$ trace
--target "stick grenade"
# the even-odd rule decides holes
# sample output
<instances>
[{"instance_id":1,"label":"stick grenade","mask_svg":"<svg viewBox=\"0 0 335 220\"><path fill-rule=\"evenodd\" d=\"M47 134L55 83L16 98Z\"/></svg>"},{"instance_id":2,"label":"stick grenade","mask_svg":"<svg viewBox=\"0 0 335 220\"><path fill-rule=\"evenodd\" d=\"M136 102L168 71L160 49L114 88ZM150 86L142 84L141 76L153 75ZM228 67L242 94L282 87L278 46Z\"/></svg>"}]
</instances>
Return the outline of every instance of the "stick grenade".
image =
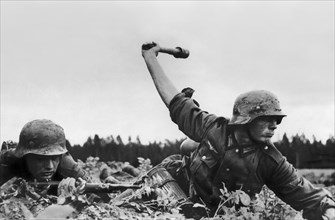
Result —
<instances>
[{"instance_id":1,"label":"stick grenade","mask_svg":"<svg viewBox=\"0 0 335 220\"><path fill-rule=\"evenodd\" d=\"M168 48L160 47L160 51L158 52L165 53L172 55L176 58L184 58L184 59L188 57L189 55L189 51L180 47L172 48ZM147 50L157 45L154 43L150 43L152 44L147 44L142 46L142 49Z\"/></svg>"}]
</instances>

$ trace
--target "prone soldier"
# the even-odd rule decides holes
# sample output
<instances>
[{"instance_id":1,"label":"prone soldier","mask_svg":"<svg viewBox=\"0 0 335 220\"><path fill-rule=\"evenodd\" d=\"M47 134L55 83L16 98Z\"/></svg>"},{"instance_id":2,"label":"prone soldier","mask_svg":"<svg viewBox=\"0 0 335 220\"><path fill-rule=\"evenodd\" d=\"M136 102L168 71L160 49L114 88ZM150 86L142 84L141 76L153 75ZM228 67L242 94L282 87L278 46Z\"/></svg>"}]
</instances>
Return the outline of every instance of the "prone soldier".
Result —
<instances>
[{"instance_id":1,"label":"prone soldier","mask_svg":"<svg viewBox=\"0 0 335 220\"><path fill-rule=\"evenodd\" d=\"M79 167L67 150L65 134L63 128L50 120L44 119L37 119L29 122L25 124L20 133L18 144L16 148L5 150L0 152L0 186L7 182L9 180L14 177L19 177L29 181L45 182L60 181L58 187L45 184L45 186L49 189L45 190L48 194L65 196L72 194L78 189L82 188L85 183L91 180L85 171Z\"/></svg>"}]
</instances>

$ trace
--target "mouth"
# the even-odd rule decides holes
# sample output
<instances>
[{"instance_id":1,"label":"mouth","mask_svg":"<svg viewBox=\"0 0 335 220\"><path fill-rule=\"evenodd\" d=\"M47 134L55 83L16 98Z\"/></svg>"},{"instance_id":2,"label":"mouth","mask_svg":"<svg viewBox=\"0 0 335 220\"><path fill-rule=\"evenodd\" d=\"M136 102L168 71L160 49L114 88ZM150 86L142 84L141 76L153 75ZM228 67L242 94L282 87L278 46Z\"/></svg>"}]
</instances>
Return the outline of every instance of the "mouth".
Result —
<instances>
[{"instance_id":1,"label":"mouth","mask_svg":"<svg viewBox=\"0 0 335 220\"><path fill-rule=\"evenodd\" d=\"M41 178L44 179L50 179L54 174L54 172L42 172L40 175Z\"/></svg>"},{"instance_id":2,"label":"mouth","mask_svg":"<svg viewBox=\"0 0 335 220\"><path fill-rule=\"evenodd\" d=\"M264 135L264 137L269 138L273 137L274 134L272 133L268 133Z\"/></svg>"}]
</instances>

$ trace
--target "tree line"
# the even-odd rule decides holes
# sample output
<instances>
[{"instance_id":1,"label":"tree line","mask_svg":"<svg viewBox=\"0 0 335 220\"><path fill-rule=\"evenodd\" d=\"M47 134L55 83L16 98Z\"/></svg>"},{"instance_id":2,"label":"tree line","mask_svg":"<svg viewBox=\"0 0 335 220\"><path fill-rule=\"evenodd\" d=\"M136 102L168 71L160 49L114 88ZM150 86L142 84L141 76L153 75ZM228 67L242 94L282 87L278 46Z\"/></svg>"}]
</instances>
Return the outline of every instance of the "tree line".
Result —
<instances>
[{"instance_id":1,"label":"tree line","mask_svg":"<svg viewBox=\"0 0 335 220\"><path fill-rule=\"evenodd\" d=\"M334 136L328 138L324 144L320 141L318 141L314 136L312 142L304 136L306 135L296 135L289 139L285 133L281 140L275 143L274 143L281 153L286 156L287 160L291 163L297 168L335 168L335 140Z\"/></svg>"},{"instance_id":2,"label":"tree line","mask_svg":"<svg viewBox=\"0 0 335 220\"><path fill-rule=\"evenodd\" d=\"M79 145L70 146L72 145L67 141L67 148L68 150L75 160L78 159L85 161L89 156L95 157L99 157L100 161L115 161L128 162L135 167L139 166L137 157L148 158L151 160L152 165L156 165L162 161L162 160L170 155L177 154L179 153L179 147L183 140L183 139L171 141L166 139L164 143L155 141L148 144L142 144L138 136L135 141L130 137L128 137L128 141L125 143L119 135L114 138L112 135L106 138L101 138L97 135L95 135L94 138L89 137L83 146Z\"/></svg>"},{"instance_id":3,"label":"tree line","mask_svg":"<svg viewBox=\"0 0 335 220\"><path fill-rule=\"evenodd\" d=\"M156 165L169 155L180 154L179 147L184 139L176 140L172 141L168 140L164 142L151 142L148 144L142 144L138 136L134 141L130 136L125 143L119 135L114 138L112 135L105 138L100 138L97 134L93 138L89 137L83 145L76 145L72 146L67 140L67 147L74 159L79 159L83 161L90 156L99 157L102 162L115 161L128 162L134 166L138 166L138 157L149 158L154 166ZM315 138L311 141L306 138L304 134L300 135L295 135L290 138L289 139L285 133L280 140L274 143L278 149L287 159L291 163L297 168L335 168L335 137L330 137L324 144Z\"/></svg>"}]
</instances>

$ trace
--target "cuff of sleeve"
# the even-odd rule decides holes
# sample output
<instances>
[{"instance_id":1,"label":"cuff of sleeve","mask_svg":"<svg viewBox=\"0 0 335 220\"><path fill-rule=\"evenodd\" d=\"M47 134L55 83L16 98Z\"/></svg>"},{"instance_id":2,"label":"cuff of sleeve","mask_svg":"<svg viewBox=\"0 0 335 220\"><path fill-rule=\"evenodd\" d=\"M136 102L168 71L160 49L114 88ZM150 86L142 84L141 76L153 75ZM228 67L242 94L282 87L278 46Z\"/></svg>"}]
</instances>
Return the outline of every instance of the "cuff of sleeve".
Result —
<instances>
[{"instance_id":1,"label":"cuff of sleeve","mask_svg":"<svg viewBox=\"0 0 335 220\"><path fill-rule=\"evenodd\" d=\"M175 105L177 101L185 97L185 94L183 93L178 93L178 94L174 96L174 97L171 101L169 105L169 109L171 113L171 109L172 110L174 105Z\"/></svg>"},{"instance_id":2,"label":"cuff of sleeve","mask_svg":"<svg viewBox=\"0 0 335 220\"><path fill-rule=\"evenodd\" d=\"M169 109L171 112L172 107L170 106L172 106L179 100L186 97L187 98L192 98L192 96L195 90L189 87L185 88L172 99L169 105ZM193 99L194 103L199 107L200 106L198 102Z\"/></svg>"}]
</instances>

